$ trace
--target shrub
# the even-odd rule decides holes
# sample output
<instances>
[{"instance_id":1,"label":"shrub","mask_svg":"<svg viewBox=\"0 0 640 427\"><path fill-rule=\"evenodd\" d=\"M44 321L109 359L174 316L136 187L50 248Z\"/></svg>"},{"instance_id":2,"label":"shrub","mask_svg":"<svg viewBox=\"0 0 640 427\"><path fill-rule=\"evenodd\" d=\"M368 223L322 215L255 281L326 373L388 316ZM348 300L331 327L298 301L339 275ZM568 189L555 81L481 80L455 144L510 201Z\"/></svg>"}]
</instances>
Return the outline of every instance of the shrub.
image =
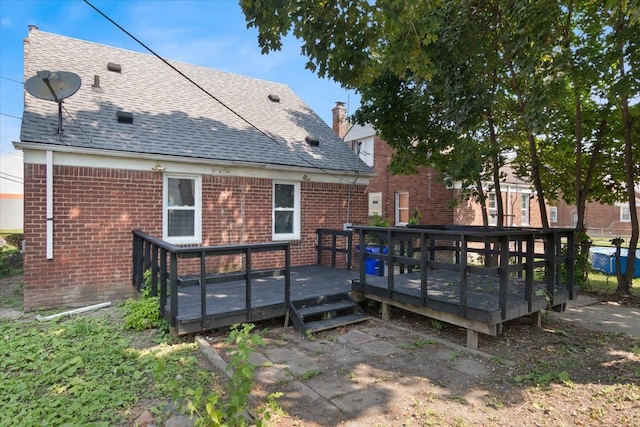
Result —
<instances>
[{"instance_id":1,"label":"shrub","mask_svg":"<svg viewBox=\"0 0 640 427\"><path fill-rule=\"evenodd\" d=\"M160 302L158 296L151 296L150 291L150 271L146 270L144 274L145 282L145 286L141 291L138 299L129 298L123 305L123 321L125 329L130 329L138 331L155 328L163 327L167 324L160 315Z\"/></svg>"},{"instance_id":2,"label":"shrub","mask_svg":"<svg viewBox=\"0 0 640 427\"><path fill-rule=\"evenodd\" d=\"M231 331L226 343L232 345L235 349L231 356L227 369L233 372L231 377L225 388L226 402L220 401L220 395L215 393L211 394L205 398L201 390L196 391L193 397L189 402L189 408L192 414L197 414L196 426L203 427L222 426L239 427L249 424L242 414L246 408L253 384L255 365L248 361L256 346L261 346L265 344L260 334L250 332L256 326L252 324L232 325ZM269 418L269 413L264 413L265 420ZM262 425L262 420L258 420L257 425Z\"/></svg>"},{"instance_id":3,"label":"shrub","mask_svg":"<svg viewBox=\"0 0 640 427\"><path fill-rule=\"evenodd\" d=\"M20 233L16 233L12 234L9 234L4 236L5 241L19 250L22 248L22 242L24 239L24 234Z\"/></svg>"},{"instance_id":4,"label":"shrub","mask_svg":"<svg viewBox=\"0 0 640 427\"><path fill-rule=\"evenodd\" d=\"M17 274L21 274L23 271L23 255L18 250L12 249L0 249L0 277L6 277Z\"/></svg>"}]
</instances>

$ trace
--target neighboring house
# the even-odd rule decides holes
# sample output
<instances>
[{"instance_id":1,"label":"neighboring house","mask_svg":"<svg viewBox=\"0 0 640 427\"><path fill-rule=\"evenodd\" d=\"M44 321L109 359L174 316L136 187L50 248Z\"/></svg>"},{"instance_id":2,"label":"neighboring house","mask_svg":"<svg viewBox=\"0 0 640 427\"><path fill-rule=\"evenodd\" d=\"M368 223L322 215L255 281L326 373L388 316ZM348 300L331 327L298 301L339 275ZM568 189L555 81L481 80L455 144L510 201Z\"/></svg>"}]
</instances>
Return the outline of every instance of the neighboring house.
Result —
<instances>
[{"instance_id":1,"label":"neighboring house","mask_svg":"<svg viewBox=\"0 0 640 427\"><path fill-rule=\"evenodd\" d=\"M389 220L392 225L403 226L407 224L414 210L419 211L419 223L427 224L482 225L481 205L475 200L462 201L454 206L452 202L460 193L459 182L447 187L434 168L420 167L415 175L391 175L388 170L394 150L378 136L374 128L370 125L363 126L355 125L347 130L346 126L344 105L339 103L333 110L333 129L354 152L358 153L363 161L374 170L376 175L370 179L368 190L368 213L370 217L377 214ZM510 167L504 167L501 190L505 216L503 226L541 226L538 203L533 196L532 186L515 175ZM497 225L496 192L488 192L487 208L489 216L489 225ZM485 191L492 187L486 182Z\"/></svg>"},{"instance_id":2,"label":"neighboring house","mask_svg":"<svg viewBox=\"0 0 640 427\"><path fill-rule=\"evenodd\" d=\"M516 175L514 171L508 164L501 168L501 195L503 204L504 216L503 226L510 227L541 227L542 223L539 204L531 184ZM482 225L481 205L475 199L459 203L456 207L455 224L470 225ZM485 182L485 190L487 194L486 206L488 215L489 226L497 226L497 200L495 191L489 191L490 184ZM549 209L547 205L547 213L549 216ZM460 186L456 185L457 191Z\"/></svg>"},{"instance_id":3,"label":"neighboring house","mask_svg":"<svg viewBox=\"0 0 640 427\"><path fill-rule=\"evenodd\" d=\"M208 94L153 56L47 33L32 27L25 42L25 80L44 70L74 72L83 79L80 90L63 102L62 133L58 133L57 103L26 95L20 142L14 145L24 153L25 241L25 310L31 310L118 300L132 295L132 229L138 229L169 242L187 245L220 245L291 241L291 265L314 264L317 227L342 229L345 222L366 222L366 185L371 171L288 86L192 65L169 61L204 89Z\"/></svg>"},{"instance_id":4,"label":"neighboring house","mask_svg":"<svg viewBox=\"0 0 640 427\"><path fill-rule=\"evenodd\" d=\"M0 230L10 231L23 230L23 214L24 210L23 201L23 157L21 152L0 157Z\"/></svg>"},{"instance_id":5,"label":"neighboring house","mask_svg":"<svg viewBox=\"0 0 640 427\"><path fill-rule=\"evenodd\" d=\"M591 202L586 204L585 219L585 224L588 234L593 237L627 237L631 235L631 219L629 203L616 203L612 205L607 205L594 202ZM550 225L553 227L574 228L577 223L577 206L567 204L561 200L550 207ZM636 192L636 205L640 216L640 192Z\"/></svg>"}]
</instances>

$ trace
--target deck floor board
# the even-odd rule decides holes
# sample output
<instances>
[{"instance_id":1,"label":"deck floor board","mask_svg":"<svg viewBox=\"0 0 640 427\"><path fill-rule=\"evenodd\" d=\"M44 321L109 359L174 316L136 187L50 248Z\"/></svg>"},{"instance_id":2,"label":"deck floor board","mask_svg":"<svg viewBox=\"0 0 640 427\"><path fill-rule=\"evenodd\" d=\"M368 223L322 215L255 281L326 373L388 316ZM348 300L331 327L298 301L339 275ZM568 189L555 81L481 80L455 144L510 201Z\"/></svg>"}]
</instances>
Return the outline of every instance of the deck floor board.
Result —
<instances>
[{"instance_id":1,"label":"deck floor board","mask_svg":"<svg viewBox=\"0 0 640 427\"><path fill-rule=\"evenodd\" d=\"M291 273L291 301L298 301L351 291L359 288L359 272L314 265L315 266L293 267ZM206 318L221 317L247 309L245 291L245 281L233 281L206 285ZM499 310L499 287L498 278L493 276L468 275L467 305L469 309L495 316L495 312ZM439 307L446 307L453 313L460 307L460 288L459 273L441 270L429 270L428 275L428 299L437 302ZM284 276L258 278L252 281L252 310L281 304L285 302L285 289ZM197 285L179 287L177 322L192 322L201 320L201 287ZM406 295L412 298L420 298L420 272L394 275L394 293ZM526 303L524 295L524 280L517 278L512 278L509 283L508 306L514 307L514 317L518 317ZM376 288L376 292L386 292L388 277L382 276L366 275L366 284L368 289ZM537 310L547 305L545 297L534 293L533 307ZM544 283L536 283L534 289L544 289ZM171 305L167 302L167 313Z\"/></svg>"}]
</instances>

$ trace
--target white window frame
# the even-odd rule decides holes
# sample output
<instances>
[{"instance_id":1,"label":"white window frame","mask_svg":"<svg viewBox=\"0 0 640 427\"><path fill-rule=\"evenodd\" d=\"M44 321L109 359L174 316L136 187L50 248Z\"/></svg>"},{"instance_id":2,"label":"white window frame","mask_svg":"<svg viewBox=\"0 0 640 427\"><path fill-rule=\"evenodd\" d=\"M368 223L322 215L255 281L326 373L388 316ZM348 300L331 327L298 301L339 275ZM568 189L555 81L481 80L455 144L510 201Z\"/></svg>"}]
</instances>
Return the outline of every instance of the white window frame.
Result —
<instances>
[{"instance_id":1,"label":"white window frame","mask_svg":"<svg viewBox=\"0 0 640 427\"><path fill-rule=\"evenodd\" d=\"M558 221L558 208L555 206L551 206L550 209L550 222L553 223L557 223Z\"/></svg>"},{"instance_id":2,"label":"white window frame","mask_svg":"<svg viewBox=\"0 0 640 427\"><path fill-rule=\"evenodd\" d=\"M522 194L520 195L521 201L521 225L524 226L528 226L529 224L529 195L527 194Z\"/></svg>"},{"instance_id":3,"label":"white window frame","mask_svg":"<svg viewBox=\"0 0 640 427\"><path fill-rule=\"evenodd\" d=\"M409 206L410 206L409 191L399 191L395 193L395 226L403 226L408 224L408 222L401 222L400 219L401 217L400 212L406 210L407 214L407 218L409 218L410 212ZM407 198L407 207L400 207L400 196L406 194Z\"/></svg>"},{"instance_id":4,"label":"white window frame","mask_svg":"<svg viewBox=\"0 0 640 427\"><path fill-rule=\"evenodd\" d=\"M163 240L173 244L202 244L202 193L201 176L191 175L165 174L163 178ZM169 179L188 179L194 181L194 207L168 207L169 197ZM169 210L194 210L194 235L190 236L168 236L168 214Z\"/></svg>"},{"instance_id":5,"label":"white window frame","mask_svg":"<svg viewBox=\"0 0 640 427\"><path fill-rule=\"evenodd\" d=\"M631 222L631 212L629 206L620 206L620 222Z\"/></svg>"},{"instance_id":6,"label":"white window frame","mask_svg":"<svg viewBox=\"0 0 640 427\"><path fill-rule=\"evenodd\" d=\"M354 151L360 158L364 163L371 167L375 166L374 165L374 137L369 137L362 140L359 140L354 143Z\"/></svg>"},{"instance_id":7,"label":"white window frame","mask_svg":"<svg viewBox=\"0 0 640 427\"><path fill-rule=\"evenodd\" d=\"M486 204L488 217L488 224L491 226L497 226L497 198L495 192L489 192L487 196Z\"/></svg>"},{"instance_id":8,"label":"white window frame","mask_svg":"<svg viewBox=\"0 0 640 427\"><path fill-rule=\"evenodd\" d=\"M274 241L291 240L300 240L300 235L301 202L300 191L300 182L280 181L274 181L272 188L272 238ZM290 185L294 187L294 204L293 208L275 208L275 197L276 185ZM293 233L275 233L275 219L277 211L286 211L290 210L294 213L293 220Z\"/></svg>"}]
</instances>

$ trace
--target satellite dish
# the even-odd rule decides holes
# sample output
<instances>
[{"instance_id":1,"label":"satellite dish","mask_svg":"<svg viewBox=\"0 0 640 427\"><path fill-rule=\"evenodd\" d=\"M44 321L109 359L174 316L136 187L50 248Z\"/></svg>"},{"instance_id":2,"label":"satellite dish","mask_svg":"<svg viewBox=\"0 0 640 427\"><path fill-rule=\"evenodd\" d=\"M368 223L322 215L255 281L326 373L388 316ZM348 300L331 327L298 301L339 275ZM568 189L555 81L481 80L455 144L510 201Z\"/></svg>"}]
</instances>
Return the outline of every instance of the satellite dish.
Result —
<instances>
[{"instance_id":1,"label":"satellite dish","mask_svg":"<svg viewBox=\"0 0 640 427\"><path fill-rule=\"evenodd\" d=\"M25 83L25 89L33 96L40 99L48 100L57 102L71 96L77 92L81 85L81 78L76 74L71 72L61 71L52 72L48 71L38 71L36 75L29 78Z\"/></svg>"},{"instance_id":2,"label":"satellite dish","mask_svg":"<svg viewBox=\"0 0 640 427\"><path fill-rule=\"evenodd\" d=\"M75 73L63 71L38 71L35 76L30 77L25 83L24 86L28 93L37 98L45 100L54 101L58 103L58 134L62 133L62 101L76 93L81 85L81 78Z\"/></svg>"}]
</instances>

